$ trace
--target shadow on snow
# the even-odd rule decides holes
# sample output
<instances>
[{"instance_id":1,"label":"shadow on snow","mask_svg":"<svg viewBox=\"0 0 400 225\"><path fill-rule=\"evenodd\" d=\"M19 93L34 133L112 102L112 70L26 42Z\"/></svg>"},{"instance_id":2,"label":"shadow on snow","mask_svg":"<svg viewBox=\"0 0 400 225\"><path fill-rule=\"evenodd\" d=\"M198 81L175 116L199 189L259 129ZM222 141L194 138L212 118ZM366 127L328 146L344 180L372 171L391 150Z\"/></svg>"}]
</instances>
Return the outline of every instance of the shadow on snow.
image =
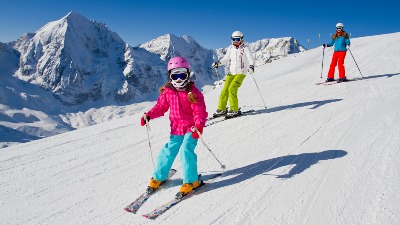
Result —
<instances>
[{"instance_id":1,"label":"shadow on snow","mask_svg":"<svg viewBox=\"0 0 400 225\"><path fill-rule=\"evenodd\" d=\"M255 110L254 112L250 112L246 114L249 115L254 115L258 114L275 112L289 109L302 108L302 107L313 106L309 109L315 109L327 104L340 101L344 99L331 99L329 100L313 101L309 102L297 103L289 105L280 106L264 109ZM244 107L248 107L250 106L246 106Z\"/></svg>"},{"instance_id":2,"label":"shadow on snow","mask_svg":"<svg viewBox=\"0 0 400 225\"><path fill-rule=\"evenodd\" d=\"M386 74L378 75L364 76L363 78L359 77L352 79L353 80L363 80L372 79L386 77L386 78L390 78L394 76L400 75L400 73L394 73L390 74Z\"/></svg>"},{"instance_id":3,"label":"shadow on snow","mask_svg":"<svg viewBox=\"0 0 400 225\"><path fill-rule=\"evenodd\" d=\"M275 177L280 179L290 178L305 171L313 165L318 163L319 161L328 160L344 157L348 152L341 150L328 150L323 152L311 153L305 153L297 155L288 155L271 159L261 161L242 167L230 170L224 172L223 177L231 177L224 180L217 181L210 184L208 191L228 186L233 185L252 178L259 175L265 175L276 176L267 173L278 168L292 165L293 166L287 174L279 175Z\"/></svg>"}]
</instances>

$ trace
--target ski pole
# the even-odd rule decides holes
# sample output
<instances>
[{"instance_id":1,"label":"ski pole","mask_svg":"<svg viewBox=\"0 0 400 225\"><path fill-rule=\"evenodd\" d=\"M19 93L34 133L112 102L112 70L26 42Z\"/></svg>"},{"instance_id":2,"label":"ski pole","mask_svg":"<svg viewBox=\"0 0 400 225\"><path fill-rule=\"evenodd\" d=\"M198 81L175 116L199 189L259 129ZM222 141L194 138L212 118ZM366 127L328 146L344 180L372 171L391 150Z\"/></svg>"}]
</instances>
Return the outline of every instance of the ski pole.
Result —
<instances>
[{"instance_id":1,"label":"ski pole","mask_svg":"<svg viewBox=\"0 0 400 225\"><path fill-rule=\"evenodd\" d=\"M218 79L217 86L218 84L221 88L222 90L222 87L220 83L220 79L219 75L218 68L215 68L216 74Z\"/></svg>"},{"instance_id":2,"label":"ski pole","mask_svg":"<svg viewBox=\"0 0 400 225\"><path fill-rule=\"evenodd\" d=\"M254 77L254 75L252 75L254 81L259 93L264 104L264 107L267 108L267 107L263 98L260 90Z\"/></svg>"},{"instance_id":3,"label":"ski pole","mask_svg":"<svg viewBox=\"0 0 400 225\"><path fill-rule=\"evenodd\" d=\"M199 137L199 138L204 145L209 151L220 165L221 165L221 169L225 170L224 169L227 167L221 163L211 150L204 141L201 134L196 127L192 127L192 132L197 132L197 133Z\"/></svg>"},{"instance_id":4,"label":"ski pole","mask_svg":"<svg viewBox=\"0 0 400 225\"><path fill-rule=\"evenodd\" d=\"M151 159L152 161L153 169L155 169L154 160L153 161L152 151L150 139L150 133L149 135L150 129L149 122L147 118L147 115L145 114L144 113L143 117L146 122L146 127L148 139L149 150Z\"/></svg>"},{"instance_id":5,"label":"ski pole","mask_svg":"<svg viewBox=\"0 0 400 225\"><path fill-rule=\"evenodd\" d=\"M351 54L354 61L360 73L362 78L364 78L360 70L360 68L359 68L357 63L350 49L350 46L348 46L348 49L350 53Z\"/></svg>"},{"instance_id":6,"label":"ski pole","mask_svg":"<svg viewBox=\"0 0 400 225\"><path fill-rule=\"evenodd\" d=\"M215 68L216 73L218 80L217 85L221 86L220 85L220 79L218 70L218 66L216 67ZM213 61L215 61L215 56L213 53ZM217 62L218 64L218 61ZM222 90L222 87L221 88Z\"/></svg>"},{"instance_id":7,"label":"ski pole","mask_svg":"<svg viewBox=\"0 0 400 225\"><path fill-rule=\"evenodd\" d=\"M323 52L322 61L322 65L320 78L322 78L323 67L324 55L324 51L325 47L323 47Z\"/></svg>"}]
</instances>

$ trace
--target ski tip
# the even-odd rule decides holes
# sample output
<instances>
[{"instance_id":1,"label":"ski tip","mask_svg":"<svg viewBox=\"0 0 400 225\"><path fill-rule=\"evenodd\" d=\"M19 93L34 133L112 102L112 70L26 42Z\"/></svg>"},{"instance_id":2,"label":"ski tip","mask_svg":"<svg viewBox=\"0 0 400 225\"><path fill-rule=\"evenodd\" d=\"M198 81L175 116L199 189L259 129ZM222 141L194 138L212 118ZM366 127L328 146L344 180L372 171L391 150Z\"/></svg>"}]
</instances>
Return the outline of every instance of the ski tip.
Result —
<instances>
[{"instance_id":1,"label":"ski tip","mask_svg":"<svg viewBox=\"0 0 400 225\"><path fill-rule=\"evenodd\" d=\"M126 207L127 208L124 208L125 211L131 213L135 213L133 211Z\"/></svg>"},{"instance_id":2,"label":"ski tip","mask_svg":"<svg viewBox=\"0 0 400 225\"><path fill-rule=\"evenodd\" d=\"M155 218L151 217L148 215L142 215L143 217L149 219L154 220L156 217Z\"/></svg>"},{"instance_id":3,"label":"ski tip","mask_svg":"<svg viewBox=\"0 0 400 225\"><path fill-rule=\"evenodd\" d=\"M127 212L131 213L136 214L138 210L138 208L136 209L132 209L128 207L126 207L123 209Z\"/></svg>"}]
</instances>

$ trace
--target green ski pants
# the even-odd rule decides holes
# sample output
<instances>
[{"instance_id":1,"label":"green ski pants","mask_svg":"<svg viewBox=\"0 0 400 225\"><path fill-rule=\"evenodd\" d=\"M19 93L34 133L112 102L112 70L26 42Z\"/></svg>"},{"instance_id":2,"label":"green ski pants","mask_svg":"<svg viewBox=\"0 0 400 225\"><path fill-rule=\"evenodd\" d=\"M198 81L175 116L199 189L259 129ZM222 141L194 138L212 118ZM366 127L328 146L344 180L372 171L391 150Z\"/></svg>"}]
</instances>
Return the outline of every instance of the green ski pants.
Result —
<instances>
[{"instance_id":1,"label":"green ski pants","mask_svg":"<svg viewBox=\"0 0 400 225\"><path fill-rule=\"evenodd\" d=\"M233 75L231 74L227 74L226 80L223 88L220 95L218 106L218 110L225 110L226 108L227 102L229 97L230 110L235 111L239 109L238 99L237 94L238 90L246 76L243 74L239 74Z\"/></svg>"}]
</instances>

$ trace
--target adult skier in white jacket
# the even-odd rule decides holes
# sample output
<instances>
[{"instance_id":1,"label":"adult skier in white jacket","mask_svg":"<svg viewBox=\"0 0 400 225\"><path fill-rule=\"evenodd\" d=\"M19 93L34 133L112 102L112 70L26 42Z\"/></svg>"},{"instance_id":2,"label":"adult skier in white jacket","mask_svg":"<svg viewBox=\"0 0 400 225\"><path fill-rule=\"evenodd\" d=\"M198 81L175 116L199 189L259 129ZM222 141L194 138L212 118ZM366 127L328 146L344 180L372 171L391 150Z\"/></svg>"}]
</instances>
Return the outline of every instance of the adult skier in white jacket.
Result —
<instances>
[{"instance_id":1,"label":"adult skier in white jacket","mask_svg":"<svg viewBox=\"0 0 400 225\"><path fill-rule=\"evenodd\" d=\"M237 94L238 90L246 76L247 70L251 75L254 71L254 59L251 54L248 47L244 45L244 34L240 31L233 31L231 38L233 44L229 46L225 55L221 60L213 63L211 67L216 68L221 65L229 65L229 72L226 77L225 83L220 95L218 106L216 113L214 113L214 117L226 115L229 117L234 117L240 115L241 113L239 109L238 97ZM230 107L229 112L226 108L228 98Z\"/></svg>"}]
</instances>

